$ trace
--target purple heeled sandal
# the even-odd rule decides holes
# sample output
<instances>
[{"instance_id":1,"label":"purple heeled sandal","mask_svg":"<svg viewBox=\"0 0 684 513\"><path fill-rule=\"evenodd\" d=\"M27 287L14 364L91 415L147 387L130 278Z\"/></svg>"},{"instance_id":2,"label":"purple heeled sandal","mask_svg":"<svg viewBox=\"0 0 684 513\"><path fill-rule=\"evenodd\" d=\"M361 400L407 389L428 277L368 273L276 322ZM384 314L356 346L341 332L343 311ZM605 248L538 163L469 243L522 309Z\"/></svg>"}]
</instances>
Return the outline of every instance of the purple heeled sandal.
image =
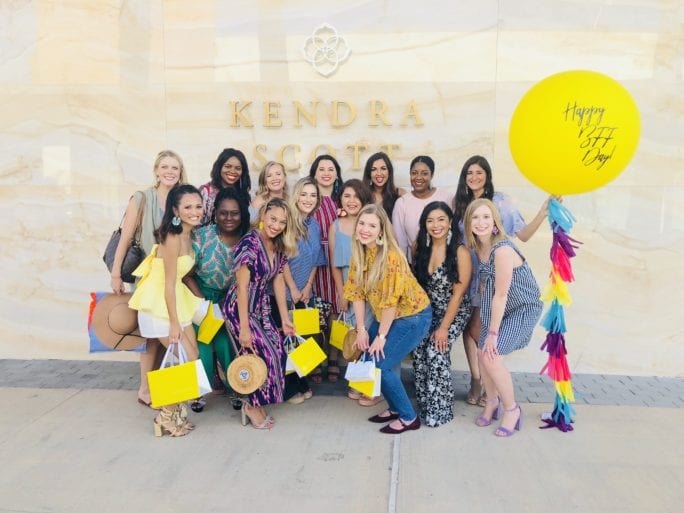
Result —
<instances>
[{"instance_id":1,"label":"purple heeled sandal","mask_svg":"<svg viewBox=\"0 0 684 513\"><path fill-rule=\"evenodd\" d=\"M476 419L475 424L479 427L485 427L490 426L493 420L498 420L500 415L501 405L500 398L488 400L485 402L489 404L496 402L497 406L493 412L491 418L487 418L481 415Z\"/></svg>"}]
</instances>

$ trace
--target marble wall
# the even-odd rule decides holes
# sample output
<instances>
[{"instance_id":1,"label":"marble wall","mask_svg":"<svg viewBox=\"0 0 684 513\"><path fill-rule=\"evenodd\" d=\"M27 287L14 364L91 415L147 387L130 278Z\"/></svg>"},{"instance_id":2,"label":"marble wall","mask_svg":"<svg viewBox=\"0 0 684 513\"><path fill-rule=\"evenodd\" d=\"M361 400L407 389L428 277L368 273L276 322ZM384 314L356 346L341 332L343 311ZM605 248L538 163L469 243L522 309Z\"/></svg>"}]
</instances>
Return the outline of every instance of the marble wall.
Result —
<instances>
[{"instance_id":1,"label":"marble wall","mask_svg":"<svg viewBox=\"0 0 684 513\"><path fill-rule=\"evenodd\" d=\"M193 184L206 182L211 164L221 148L235 146L247 152L254 172L263 158L284 158L293 179L305 172L318 145L330 145L343 164L345 177L360 176L353 149L357 146L359 163L383 145L391 145L400 184L408 184L408 163L415 154L428 153L437 160L437 185L454 188L463 161L475 152L491 158L497 188L509 193L529 219L546 197L517 171L508 148L507 130L514 107L529 87L551 73L570 69L594 69L618 79L633 95L642 115L642 137L636 156L623 174L603 189L564 200L579 220L573 236L585 242L574 263L577 282L570 287L574 302L567 310L569 362L575 372L684 376L684 334L676 319L684 304L684 153L684 6L680 0L478 0L423 2L353 0L346 2L300 0L162 1L17 0L0 3L0 213L8 230L1 233L0 358L135 358L126 354L89 356L85 326L89 290L107 290L108 277L101 259L102 250L132 191L151 184L151 164L158 150L171 147L183 156ZM300 49L314 29L324 21L334 26L352 51L331 77L322 77L304 60ZM550 234L545 227L523 247L541 284L547 277ZM529 349L511 357L513 369L535 371L544 361L541 329ZM317 102L315 125L296 115L296 100L310 112ZM230 102L251 103L236 120ZM454 366L466 368L462 350L454 350ZM370 114L385 108L385 120ZM345 127L350 115L353 106L357 117Z\"/></svg>"}]
</instances>

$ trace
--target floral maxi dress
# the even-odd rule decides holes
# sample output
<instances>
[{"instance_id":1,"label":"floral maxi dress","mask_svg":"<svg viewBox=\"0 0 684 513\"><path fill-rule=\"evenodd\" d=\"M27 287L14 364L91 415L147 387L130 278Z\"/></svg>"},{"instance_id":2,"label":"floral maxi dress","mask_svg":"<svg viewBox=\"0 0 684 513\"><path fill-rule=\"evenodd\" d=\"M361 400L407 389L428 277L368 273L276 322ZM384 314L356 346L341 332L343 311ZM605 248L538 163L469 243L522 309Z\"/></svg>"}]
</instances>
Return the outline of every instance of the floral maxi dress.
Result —
<instances>
[{"instance_id":1,"label":"floral maxi dress","mask_svg":"<svg viewBox=\"0 0 684 513\"><path fill-rule=\"evenodd\" d=\"M284 374L281 362L283 355L282 338L271 316L271 305L268 289L274 278L282 272L287 260L286 256L276 252L272 266L262 240L257 231L250 231L236 244L233 265L234 273L245 264L251 273L248 291L248 304L249 324L253 337L254 353L265 361L268 371L265 383L256 391L248 396L250 404L256 407L283 402L284 382ZM240 323L237 300L237 280L235 280L228 290L223 307L223 312L231 333L236 342L239 338Z\"/></svg>"},{"instance_id":2,"label":"floral maxi dress","mask_svg":"<svg viewBox=\"0 0 684 513\"><path fill-rule=\"evenodd\" d=\"M433 315L431 325L427 335L413 352L413 362L417 401L422 421L428 426L435 427L447 423L453 419L453 406L454 394L451 373L451 363L450 354L453 344L462 333L470 318L472 309L467 295L464 296L456 315L449 328L447 350L442 353L436 349L432 335L440 325L443 319L453 292L453 284L448 281L444 263L442 263L430 277L426 289L433 311Z\"/></svg>"}]
</instances>

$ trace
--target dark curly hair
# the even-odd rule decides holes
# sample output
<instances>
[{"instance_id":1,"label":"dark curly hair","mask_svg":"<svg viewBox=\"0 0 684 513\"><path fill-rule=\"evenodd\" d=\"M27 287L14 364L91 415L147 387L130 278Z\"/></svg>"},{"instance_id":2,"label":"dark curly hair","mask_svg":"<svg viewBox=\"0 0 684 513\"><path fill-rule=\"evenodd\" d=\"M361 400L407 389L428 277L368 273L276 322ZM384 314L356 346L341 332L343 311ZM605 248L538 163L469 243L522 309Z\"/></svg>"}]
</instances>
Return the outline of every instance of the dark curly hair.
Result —
<instances>
[{"instance_id":1,"label":"dark curly hair","mask_svg":"<svg viewBox=\"0 0 684 513\"><path fill-rule=\"evenodd\" d=\"M202 197L198 189L192 185L188 184L182 184L174 187L169 191L166 202L164 213L159 227L155 234L160 243L164 243L169 233L176 234L180 234L183 229L182 223L175 227L171 221L175 215L173 209L179 206L181 198L187 194L198 194L201 203Z\"/></svg>"},{"instance_id":2,"label":"dark curly hair","mask_svg":"<svg viewBox=\"0 0 684 513\"><path fill-rule=\"evenodd\" d=\"M330 155L319 155L313 162L310 169L309 176L315 180L315 176L319 163L323 160L330 160L336 169L337 177L333 185L333 190L331 196L338 208L340 206L339 199L341 191L341 186L343 182L340 165L334 157Z\"/></svg>"},{"instance_id":3,"label":"dark curly hair","mask_svg":"<svg viewBox=\"0 0 684 513\"><path fill-rule=\"evenodd\" d=\"M414 261L414 272L419 283L423 288L427 288L429 280L429 273L428 268L432 250L434 244L427 245L427 238L430 237L427 232L426 222L429 214L436 210L441 210L445 212L449 218L452 234L446 248L445 266L447 278L451 284L460 283L457 264L457 249L460 244L458 228L453 226L454 218L452 210L445 202L439 201L433 201L426 206L421 215L419 223L419 230L416 241L416 249Z\"/></svg>"},{"instance_id":4,"label":"dark curly hair","mask_svg":"<svg viewBox=\"0 0 684 513\"><path fill-rule=\"evenodd\" d=\"M226 161L232 157L236 157L240 162L242 169L242 173L236 188L242 192L246 197L250 197L251 183L248 164L245 156L242 151L232 148L227 148L220 153L213 165L210 176L212 185L219 189L219 190L223 188L221 173L223 167Z\"/></svg>"}]
</instances>

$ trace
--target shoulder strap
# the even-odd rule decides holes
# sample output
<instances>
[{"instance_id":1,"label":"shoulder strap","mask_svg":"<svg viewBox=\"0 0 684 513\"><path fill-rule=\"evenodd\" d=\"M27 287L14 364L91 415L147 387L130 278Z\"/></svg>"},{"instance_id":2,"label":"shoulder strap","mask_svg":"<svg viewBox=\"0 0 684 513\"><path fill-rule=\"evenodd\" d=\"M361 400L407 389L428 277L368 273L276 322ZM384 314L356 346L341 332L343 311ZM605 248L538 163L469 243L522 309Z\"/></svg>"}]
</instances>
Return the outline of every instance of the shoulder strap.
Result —
<instances>
[{"instance_id":1,"label":"shoulder strap","mask_svg":"<svg viewBox=\"0 0 684 513\"><path fill-rule=\"evenodd\" d=\"M136 221L136 229L134 239L136 245L140 245L141 240L142 224L142 218L144 213L146 201L146 194L144 191L140 191L142 195L140 204L138 210Z\"/></svg>"},{"instance_id":2,"label":"shoulder strap","mask_svg":"<svg viewBox=\"0 0 684 513\"><path fill-rule=\"evenodd\" d=\"M506 238L500 241L493 246L490 255L490 261L493 265L494 254L495 250L500 247L505 246L509 246L519 255L523 262L527 261L524 256L513 242Z\"/></svg>"}]
</instances>

